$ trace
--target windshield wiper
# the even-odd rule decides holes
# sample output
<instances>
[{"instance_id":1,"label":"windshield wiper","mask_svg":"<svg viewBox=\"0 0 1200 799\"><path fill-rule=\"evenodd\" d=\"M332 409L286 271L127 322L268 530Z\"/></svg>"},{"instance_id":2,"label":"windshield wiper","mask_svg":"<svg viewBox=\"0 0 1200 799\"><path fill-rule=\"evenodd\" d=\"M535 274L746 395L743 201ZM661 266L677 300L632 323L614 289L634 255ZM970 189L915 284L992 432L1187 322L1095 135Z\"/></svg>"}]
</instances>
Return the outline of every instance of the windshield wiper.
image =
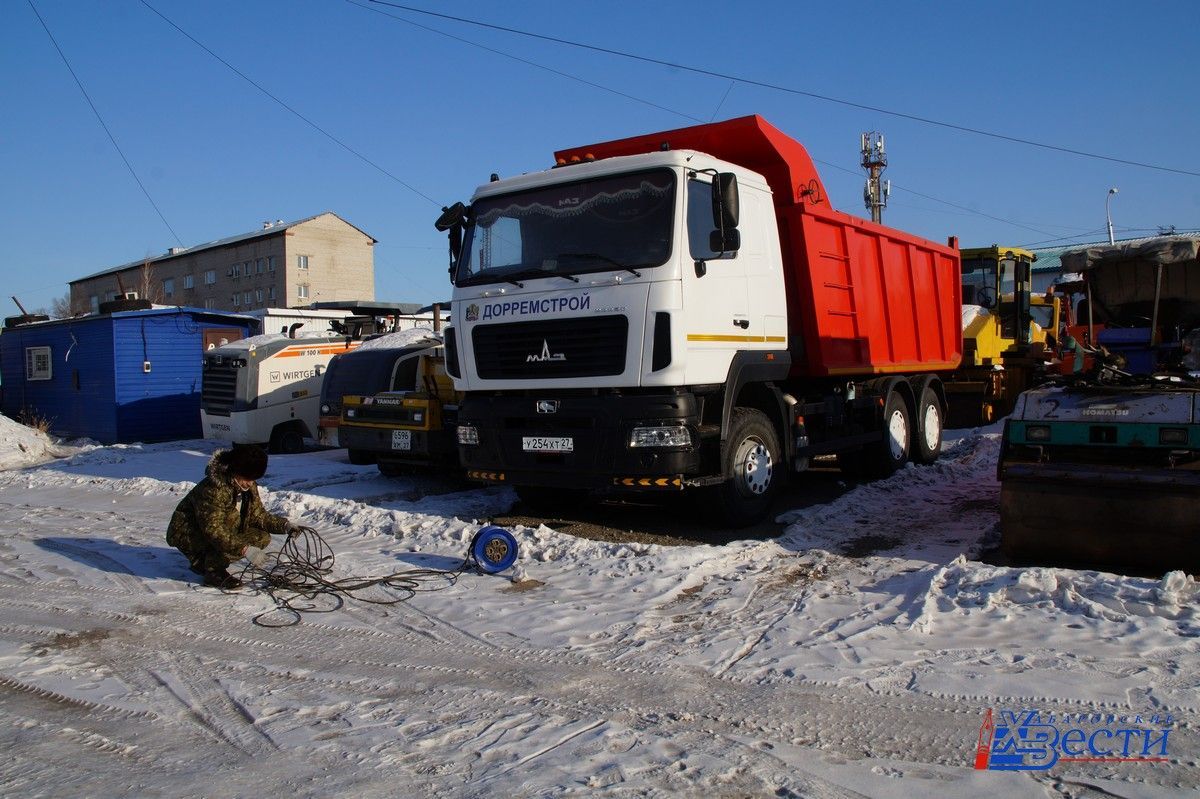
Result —
<instances>
[{"instance_id":1,"label":"windshield wiper","mask_svg":"<svg viewBox=\"0 0 1200 799\"><path fill-rule=\"evenodd\" d=\"M614 259L599 253L589 252L571 252L569 253L559 253L557 258L589 258L598 260L612 265L618 268L629 272L638 277L642 274L632 267L622 263Z\"/></svg>"}]
</instances>

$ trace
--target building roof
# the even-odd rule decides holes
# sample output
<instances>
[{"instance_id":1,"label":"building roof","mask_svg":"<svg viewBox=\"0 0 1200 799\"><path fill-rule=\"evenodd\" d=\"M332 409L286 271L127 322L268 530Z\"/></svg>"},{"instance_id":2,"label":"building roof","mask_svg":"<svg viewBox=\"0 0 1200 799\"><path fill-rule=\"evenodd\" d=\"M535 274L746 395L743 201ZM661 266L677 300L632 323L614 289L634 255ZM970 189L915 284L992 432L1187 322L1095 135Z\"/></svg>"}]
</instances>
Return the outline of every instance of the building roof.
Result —
<instances>
[{"instance_id":1,"label":"building roof","mask_svg":"<svg viewBox=\"0 0 1200 799\"><path fill-rule=\"evenodd\" d=\"M1066 252L1081 250L1096 247L1105 247L1109 246L1107 239L1102 241L1078 243L1060 247L1050 248L1035 248L1031 250L1038 256L1032 268L1034 273L1054 273L1061 272L1063 268L1062 257ZM1133 245L1138 245L1157 240L1194 238L1198 231L1178 232L1170 235L1123 239L1116 239L1116 244Z\"/></svg>"},{"instance_id":2,"label":"building roof","mask_svg":"<svg viewBox=\"0 0 1200 799\"><path fill-rule=\"evenodd\" d=\"M69 282L69 285L107 275L121 272L148 264L153 264L176 258L192 255L206 250L278 235L289 229L326 215L332 215L369 238L372 244L378 243L376 239L330 210L319 214L295 221L276 223L258 230L186 248L173 248L161 255L138 259L122 265L106 269Z\"/></svg>"},{"instance_id":3,"label":"building roof","mask_svg":"<svg viewBox=\"0 0 1200 799\"><path fill-rule=\"evenodd\" d=\"M156 305L151 308L126 311L120 311L104 314L92 313L71 317L31 322L13 327L6 327L3 331L42 329L46 327L74 323L87 322L107 318L146 317L168 315L188 314L194 317L211 317L236 323L256 324L260 320L248 315L197 307Z\"/></svg>"}]
</instances>

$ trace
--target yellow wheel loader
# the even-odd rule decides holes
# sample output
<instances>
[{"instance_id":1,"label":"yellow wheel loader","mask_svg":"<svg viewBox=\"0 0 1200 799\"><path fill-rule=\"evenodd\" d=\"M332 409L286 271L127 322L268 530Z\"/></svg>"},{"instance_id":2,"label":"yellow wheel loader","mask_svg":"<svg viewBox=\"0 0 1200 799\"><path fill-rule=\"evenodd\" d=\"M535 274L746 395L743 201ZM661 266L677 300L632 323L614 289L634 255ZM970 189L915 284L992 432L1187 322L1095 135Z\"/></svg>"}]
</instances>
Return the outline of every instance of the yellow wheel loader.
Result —
<instances>
[{"instance_id":1,"label":"yellow wheel loader","mask_svg":"<svg viewBox=\"0 0 1200 799\"><path fill-rule=\"evenodd\" d=\"M949 426L963 427L987 424L1008 414L1020 393L1040 381L1044 374L1046 359L1053 350L1060 319L1060 300L1033 294L1031 284L1034 253L1019 248L994 246L962 250L962 295L963 357L961 365L944 383L950 409Z\"/></svg>"}]
</instances>

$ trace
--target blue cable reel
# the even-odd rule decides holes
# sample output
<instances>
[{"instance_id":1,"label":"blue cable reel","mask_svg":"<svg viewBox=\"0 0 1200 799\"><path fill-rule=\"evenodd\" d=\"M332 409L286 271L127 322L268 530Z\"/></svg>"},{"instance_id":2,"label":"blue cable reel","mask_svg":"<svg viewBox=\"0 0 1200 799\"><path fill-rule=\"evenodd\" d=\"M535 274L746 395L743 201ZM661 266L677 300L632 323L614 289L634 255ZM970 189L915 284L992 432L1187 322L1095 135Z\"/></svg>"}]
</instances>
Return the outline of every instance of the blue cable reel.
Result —
<instances>
[{"instance_id":1,"label":"blue cable reel","mask_svg":"<svg viewBox=\"0 0 1200 799\"><path fill-rule=\"evenodd\" d=\"M511 567L516 561L518 554L518 546L515 538L509 531L497 526L489 525L480 529L473 538L470 547L470 553L479 569L489 574L499 573Z\"/></svg>"}]
</instances>

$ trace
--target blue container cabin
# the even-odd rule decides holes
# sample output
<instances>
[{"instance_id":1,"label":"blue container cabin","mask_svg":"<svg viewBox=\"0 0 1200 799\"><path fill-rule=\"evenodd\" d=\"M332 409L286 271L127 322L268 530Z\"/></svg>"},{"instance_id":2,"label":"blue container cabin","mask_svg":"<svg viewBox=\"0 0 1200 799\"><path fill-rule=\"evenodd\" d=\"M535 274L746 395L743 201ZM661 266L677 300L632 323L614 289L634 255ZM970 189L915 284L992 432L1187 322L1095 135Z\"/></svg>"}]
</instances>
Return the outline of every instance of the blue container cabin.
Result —
<instances>
[{"instance_id":1,"label":"blue container cabin","mask_svg":"<svg viewBox=\"0 0 1200 799\"><path fill-rule=\"evenodd\" d=\"M252 334L256 321L249 317L197 308L171 307L117 312L6 327L0 333L0 380L3 388L2 411L11 418L46 419L53 434L68 437L87 437L105 444L176 440L202 437L200 410L203 351Z\"/></svg>"}]
</instances>

